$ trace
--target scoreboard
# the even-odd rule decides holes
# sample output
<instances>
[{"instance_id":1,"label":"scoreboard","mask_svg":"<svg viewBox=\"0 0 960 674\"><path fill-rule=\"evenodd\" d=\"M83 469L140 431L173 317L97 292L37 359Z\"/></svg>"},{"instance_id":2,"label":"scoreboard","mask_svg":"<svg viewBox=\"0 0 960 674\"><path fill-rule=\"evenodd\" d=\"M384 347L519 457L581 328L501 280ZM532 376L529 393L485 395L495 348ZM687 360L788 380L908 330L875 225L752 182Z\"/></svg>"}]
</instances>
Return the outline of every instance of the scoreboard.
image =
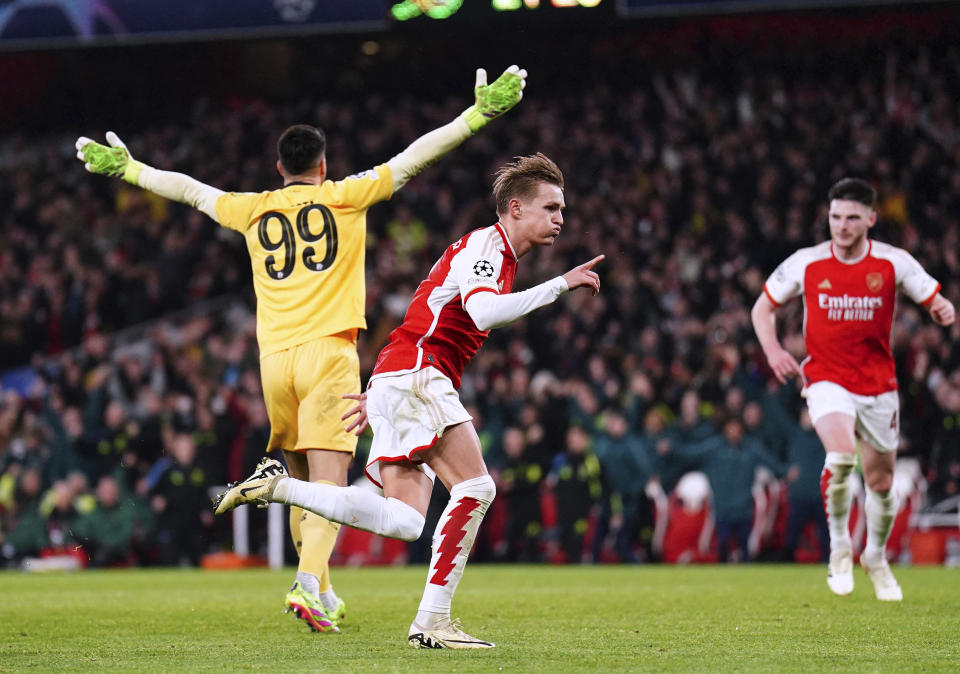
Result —
<instances>
[{"instance_id":1,"label":"scoreboard","mask_svg":"<svg viewBox=\"0 0 960 674\"><path fill-rule=\"evenodd\" d=\"M744 12L764 12L794 10L836 8L847 8L872 5L897 5L918 4L925 0L617 0L617 11L620 16L627 17L669 16L700 14L726 14Z\"/></svg>"},{"instance_id":2,"label":"scoreboard","mask_svg":"<svg viewBox=\"0 0 960 674\"><path fill-rule=\"evenodd\" d=\"M227 37L315 32L344 32L377 29L386 26L389 0L0 0L0 49L31 48L189 39L194 40Z\"/></svg>"}]
</instances>

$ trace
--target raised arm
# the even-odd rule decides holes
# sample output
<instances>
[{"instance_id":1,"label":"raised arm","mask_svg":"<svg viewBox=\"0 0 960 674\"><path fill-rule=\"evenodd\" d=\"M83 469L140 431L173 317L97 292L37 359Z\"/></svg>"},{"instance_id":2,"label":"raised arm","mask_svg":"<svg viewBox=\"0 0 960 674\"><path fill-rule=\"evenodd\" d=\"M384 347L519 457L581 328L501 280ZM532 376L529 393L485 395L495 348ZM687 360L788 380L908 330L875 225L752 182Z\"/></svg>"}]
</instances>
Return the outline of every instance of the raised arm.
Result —
<instances>
[{"instance_id":1,"label":"raised arm","mask_svg":"<svg viewBox=\"0 0 960 674\"><path fill-rule=\"evenodd\" d=\"M599 292L599 277L591 268L604 259L605 255L600 255L560 276L521 292L500 295L494 292L477 292L469 296L464 307L476 325L481 330L488 330L509 324L537 309L551 303L564 292L583 286L590 287L595 295Z\"/></svg>"},{"instance_id":2,"label":"raised arm","mask_svg":"<svg viewBox=\"0 0 960 674\"><path fill-rule=\"evenodd\" d=\"M76 141L77 157L83 161L88 172L115 177L120 177L129 183L143 188L165 198L187 204L201 211L217 222L216 209L216 200L225 192L180 173L159 170L133 159L128 149L115 133L111 131L106 133L107 147L82 136Z\"/></svg>"},{"instance_id":3,"label":"raised arm","mask_svg":"<svg viewBox=\"0 0 960 674\"><path fill-rule=\"evenodd\" d=\"M786 379L794 375L801 375L800 365L792 355L784 349L777 338L776 332L775 315L776 306L764 292L759 297L752 308L751 315L752 323L762 349L772 370L779 381L784 384Z\"/></svg>"},{"instance_id":4,"label":"raised arm","mask_svg":"<svg viewBox=\"0 0 960 674\"><path fill-rule=\"evenodd\" d=\"M475 103L449 123L422 136L400 153L387 162L393 175L394 191L400 188L413 177L431 165L494 119L515 106L522 98L527 72L513 64L496 81L488 85L486 71L481 68L477 70L475 88Z\"/></svg>"}]
</instances>

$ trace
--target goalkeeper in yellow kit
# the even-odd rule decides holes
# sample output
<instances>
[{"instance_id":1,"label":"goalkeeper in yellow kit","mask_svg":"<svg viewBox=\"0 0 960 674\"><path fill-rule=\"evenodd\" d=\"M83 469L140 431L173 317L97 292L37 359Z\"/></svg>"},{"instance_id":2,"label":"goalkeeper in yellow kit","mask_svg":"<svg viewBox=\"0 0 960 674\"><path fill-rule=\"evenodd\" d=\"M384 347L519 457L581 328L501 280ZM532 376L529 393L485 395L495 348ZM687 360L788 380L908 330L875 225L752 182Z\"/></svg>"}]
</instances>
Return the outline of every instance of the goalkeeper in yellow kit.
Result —
<instances>
[{"instance_id":1,"label":"goalkeeper in yellow kit","mask_svg":"<svg viewBox=\"0 0 960 674\"><path fill-rule=\"evenodd\" d=\"M343 429L341 418L353 403L341 396L361 393L356 340L358 330L366 327L364 263L367 209L374 204L387 199L407 181L521 100L527 72L513 65L488 86L484 69L477 69L474 103L453 121L420 137L401 153L370 170L338 181L327 180L326 140L322 130L306 125L291 126L279 137L277 168L284 181L281 189L256 193L227 193L179 173L161 171L134 160L116 133L107 132L108 147L81 136L76 143L79 157L89 172L117 177L169 199L191 205L221 225L244 234L249 252L257 301L257 334L260 351L263 394L272 430L267 451L282 449L292 477L344 487L357 438ZM328 565L340 525L298 508L290 508L290 527L300 558L296 581L286 596L286 606L318 632L337 632L344 613L344 603L332 590Z\"/></svg>"}]
</instances>

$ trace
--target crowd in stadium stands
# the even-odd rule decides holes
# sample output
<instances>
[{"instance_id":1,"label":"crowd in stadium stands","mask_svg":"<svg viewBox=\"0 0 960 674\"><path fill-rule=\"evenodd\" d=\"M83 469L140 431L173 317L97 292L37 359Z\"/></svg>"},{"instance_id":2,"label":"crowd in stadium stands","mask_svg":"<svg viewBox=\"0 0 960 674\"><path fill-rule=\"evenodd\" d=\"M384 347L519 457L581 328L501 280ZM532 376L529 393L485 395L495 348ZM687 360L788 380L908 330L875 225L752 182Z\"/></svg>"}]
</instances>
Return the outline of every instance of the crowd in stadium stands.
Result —
<instances>
[{"instance_id":1,"label":"crowd in stadium stands","mask_svg":"<svg viewBox=\"0 0 960 674\"><path fill-rule=\"evenodd\" d=\"M535 81L519 108L409 184L396 199L371 211L367 261L368 331L360 339L361 368L368 374L389 330L398 323L416 285L450 240L495 218L486 187L494 168L513 155L544 151L566 172L565 229L555 245L521 260L516 285L520 290L604 252L601 296L574 293L528 319L493 333L463 378L462 396L472 410L499 493L476 553L486 559L594 561L667 559L659 524L675 502L678 482L690 470L702 471L712 489L713 558L791 557L798 546L824 551L823 541L799 540L807 522L820 523L819 477L823 456L795 385L773 382L750 327L749 310L773 267L795 249L826 238L824 194L831 183L846 175L866 176L879 190L877 238L905 247L944 285L944 295L960 305L960 50L955 42L924 47L909 42L884 52L869 44L778 60L722 56L646 71L626 49L607 52L608 67L593 68L591 84L575 96L553 96L554 84ZM0 348L0 370L28 367L36 378L0 399L0 558L8 565L53 549L80 550L91 565L195 563L205 552L230 545L229 524L211 517L209 490L246 474L261 456L268 433L259 381L249 264L242 239L197 213L112 180L88 175L73 157L74 136L98 131L79 127L69 135L0 137ZM340 102L335 97L288 103L250 99L202 100L184 118L121 135L138 158L162 169L181 170L224 190L253 191L278 186L273 142L288 124L308 120L326 129L331 176L344 176L384 161L423 131L451 119L465 103L461 88L446 82L447 97L430 106L412 96ZM902 455L918 460L930 503L960 492L960 326L945 332L908 301L899 307L892 337L902 391ZM781 532L752 542L758 498L781 505ZM787 348L802 356L801 307L797 301L786 308ZM170 316L209 297L224 300L199 317ZM121 329L152 321L143 338L123 343Z\"/></svg>"}]
</instances>

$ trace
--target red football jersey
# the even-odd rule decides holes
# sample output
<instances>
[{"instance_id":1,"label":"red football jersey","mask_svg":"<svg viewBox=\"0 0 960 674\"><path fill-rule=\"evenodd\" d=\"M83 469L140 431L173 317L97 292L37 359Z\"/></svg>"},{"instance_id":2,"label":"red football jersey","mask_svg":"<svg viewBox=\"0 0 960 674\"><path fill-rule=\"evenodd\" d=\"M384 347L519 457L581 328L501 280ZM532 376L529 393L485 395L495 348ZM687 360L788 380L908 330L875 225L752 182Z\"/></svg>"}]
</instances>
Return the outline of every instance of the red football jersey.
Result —
<instances>
[{"instance_id":1,"label":"red football jersey","mask_svg":"<svg viewBox=\"0 0 960 674\"><path fill-rule=\"evenodd\" d=\"M492 226L472 231L448 247L418 287L402 322L389 336L389 341L379 355L371 380L379 376L412 372L432 365L449 377L455 388L459 388L463 369L479 349L490 332L479 330L464 307L467 298L475 292L492 292L506 294L511 292L517 265L516 255L501 225L497 223Z\"/></svg>"},{"instance_id":2,"label":"red football jersey","mask_svg":"<svg viewBox=\"0 0 960 674\"><path fill-rule=\"evenodd\" d=\"M804 303L804 333L808 355L801 365L806 385L825 380L838 384L854 394L873 396L897 389L895 366L890 347L890 338L898 288L916 302L925 305L932 301L941 287L906 250L870 240L865 255L857 261L844 262L834 255L832 243L828 241L812 247L801 249L785 260L767 280L763 290L776 306L802 294Z\"/></svg>"}]
</instances>

